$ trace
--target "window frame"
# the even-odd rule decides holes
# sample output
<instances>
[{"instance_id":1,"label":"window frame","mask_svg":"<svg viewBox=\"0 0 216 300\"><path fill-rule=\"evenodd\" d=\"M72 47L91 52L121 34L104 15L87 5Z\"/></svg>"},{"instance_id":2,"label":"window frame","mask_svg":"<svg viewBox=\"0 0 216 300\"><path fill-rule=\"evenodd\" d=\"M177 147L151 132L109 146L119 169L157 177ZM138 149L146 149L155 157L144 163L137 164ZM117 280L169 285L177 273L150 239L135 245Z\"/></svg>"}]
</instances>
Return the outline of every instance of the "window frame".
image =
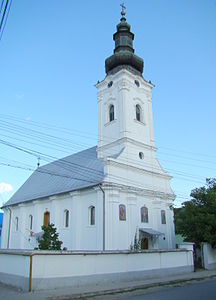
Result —
<instances>
[{"instance_id":1,"label":"window frame","mask_svg":"<svg viewBox=\"0 0 216 300\"><path fill-rule=\"evenodd\" d=\"M115 108L113 104L110 104L109 107L109 122L111 122L115 120Z\"/></svg>"},{"instance_id":2,"label":"window frame","mask_svg":"<svg viewBox=\"0 0 216 300\"><path fill-rule=\"evenodd\" d=\"M141 122L142 122L142 109L140 105L141 104L136 104L135 109L136 117L136 121Z\"/></svg>"},{"instance_id":3,"label":"window frame","mask_svg":"<svg viewBox=\"0 0 216 300\"><path fill-rule=\"evenodd\" d=\"M43 226L48 227L49 224L50 226L50 212L49 211L45 211L44 214L43 222Z\"/></svg>"},{"instance_id":4,"label":"window frame","mask_svg":"<svg viewBox=\"0 0 216 300\"><path fill-rule=\"evenodd\" d=\"M70 210L66 209L64 211L64 228L69 228L69 224L70 216L69 211Z\"/></svg>"},{"instance_id":5,"label":"window frame","mask_svg":"<svg viewBox=\"0 0 216 300\"><path fill-rule=\"evenodd\" d=\"M30 213L29 218L29 230L31 231L33 228L33 217Z\"/></svg>"},{"instance_id":6,"label":"window frame","mask_svg":"<svg viewBox=\"0 0 216 300\"><path fill-rule=\"evenodd\" d=\"M19 219L16 215L15 220L15 231L18 231L19 229Z\"/></svg>"},{"instance_id":7,"label":"window frame","mask_svg":"<svg viewBox=\"0 0 216 300\"><path fill-rule=\"evenodd\" d=\"M96 222L96 218L95 217L96 215L95 210L96 212L95 206L91 205L90 207L89 205L89 226L95 226Z\"/></svg>"}]
</instances>

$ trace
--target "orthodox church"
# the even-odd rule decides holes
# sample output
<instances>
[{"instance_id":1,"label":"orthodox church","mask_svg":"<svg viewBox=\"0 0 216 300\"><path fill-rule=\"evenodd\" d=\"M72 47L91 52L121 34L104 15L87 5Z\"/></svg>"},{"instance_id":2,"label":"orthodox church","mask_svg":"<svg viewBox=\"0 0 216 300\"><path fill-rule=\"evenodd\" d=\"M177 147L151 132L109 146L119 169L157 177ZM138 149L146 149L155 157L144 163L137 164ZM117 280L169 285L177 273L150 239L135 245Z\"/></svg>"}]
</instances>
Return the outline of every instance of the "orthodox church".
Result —
<instances>
[{"instance_id":1,"label":"orthodox church","mask_svg":"<svg viewBox=\"0 0 216 300\"><path fill-rule=\"evenodd\" d=\"M114 53L105 60L106 77L102 81L97 83L98 121L98 145L91 148L58 160L38 168L3 207L4 213L2 236L2 248L17 249L34 249L37 245L37 239L40 234L42 225L55 224L64 248L71 250L124 250L133 248L135 236L139 241L142 249L170 249L175 248L175 241L172 204L175 196L170 186L171 176L162 169L156 157L156 149L154 140L152 106L152 92L153 84L145 80L142 75L144 63L142 58L134 54L133 42L134 36L130 29L130 25L126 22L124 6L121 13L121 18L113 37L115 44Z\"/></svg>"}]
</instances>

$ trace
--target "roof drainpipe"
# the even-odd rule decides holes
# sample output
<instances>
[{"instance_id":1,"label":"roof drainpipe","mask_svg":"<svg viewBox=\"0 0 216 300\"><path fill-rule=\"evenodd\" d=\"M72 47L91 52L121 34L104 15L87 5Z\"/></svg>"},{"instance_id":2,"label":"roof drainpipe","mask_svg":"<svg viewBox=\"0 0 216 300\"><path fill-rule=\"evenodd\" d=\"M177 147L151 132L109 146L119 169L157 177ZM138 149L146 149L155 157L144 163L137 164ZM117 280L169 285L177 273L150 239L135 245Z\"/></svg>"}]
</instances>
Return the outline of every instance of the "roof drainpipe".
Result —
<instances>
[{"instance_id":1,"label":"roof drainpipe","mask_svg":"<svg viewBox=\"0 0 216 300\"><path fill-rule=\"evenodd\" d=\"M33 291L32 290L32 254L30 254L30 258L29 273L29 292Z\"/></svg>"},{"instance_id":2,"label":"roof drainpipe","mask_svg":"<svg viewBox=\"0 0 216 300\"><path fill-rule=\"evenodd\" d=\"M105 192L101 185L99 185L99 187L103 194L103 251L105 251Z\"/></svg>"},{"instance_id":3,"label":"roof drainpipe","mask_svg":"<svg viewBox=\"0 0 216 300\"><path fill-rule=\"evenodd\" d=\"M7 249L9 249L10 239L11 225L11 217L12 213L10 208L8 206L9 213L10 211L9 217L9 221L8 236L7 245Z\"/></svg>"}]
</instances>

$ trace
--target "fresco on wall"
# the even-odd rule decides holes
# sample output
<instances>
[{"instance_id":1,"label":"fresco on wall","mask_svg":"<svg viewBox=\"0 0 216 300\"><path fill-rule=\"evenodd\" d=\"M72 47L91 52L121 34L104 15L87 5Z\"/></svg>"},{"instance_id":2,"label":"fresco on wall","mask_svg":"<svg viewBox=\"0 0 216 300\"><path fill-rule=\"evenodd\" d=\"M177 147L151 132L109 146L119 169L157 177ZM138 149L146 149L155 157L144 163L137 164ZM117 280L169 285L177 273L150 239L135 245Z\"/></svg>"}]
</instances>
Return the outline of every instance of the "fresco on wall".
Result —
<instances>
[{"instance_id":1,"label":"fresco on wall","mask_svg":"<svg viewBox=\"0 0 216 300\"><path fill-rule=\"evenodd\" d=\"M161 222L162 224L166 224L166 217L165 210L161 210Z\"/></svg>"},{"instance_id":2,"label":"fresco on wall","mask_svg":"<svg viewBox=\"0 0 216 300\"><path fill-rule=\"evenodd\" d=\"M144 223L148 223L148 208L144 206L144 207L141 208L141 222Z\"/></svg>"},{"instance_id":3,"label":"fresco on wall","mask_svg":"<svg viewBox=\"0 0 216 300\"><path fill-rule=\"evenodd\" d=\"M119 220L122 221L126 221L126 209L125 205L121 205L123 204L119 205Z\"/></svg>"}]
</instances>

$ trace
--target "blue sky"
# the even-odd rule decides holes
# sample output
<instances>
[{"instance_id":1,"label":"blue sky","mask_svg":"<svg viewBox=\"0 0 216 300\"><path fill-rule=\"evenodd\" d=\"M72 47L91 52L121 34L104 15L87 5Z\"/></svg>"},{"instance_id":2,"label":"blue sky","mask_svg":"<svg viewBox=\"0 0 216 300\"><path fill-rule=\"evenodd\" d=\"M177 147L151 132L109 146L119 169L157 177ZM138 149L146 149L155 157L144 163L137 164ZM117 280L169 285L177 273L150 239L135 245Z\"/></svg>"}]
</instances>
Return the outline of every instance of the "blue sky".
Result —
<instances>
[{"instance_id":1,"label":"blue sky","mask_svg":"<svg viewBox=\"0 0 216 300\"><path fill-rule=\"evenodd\" d=\"M30 155L15 148L28 149L40 152L46 156L46 160L41 159L41 165L55 158L59 158L97 144L97 103L95 83L105 77L104 63L106 58L111 55L114 47L112 37L120 18L120 1L114 0L74 1L70 0L58 1L54 0L22 1L13 1L3 36L0 42L0 176L0 205L8 199L28 177L37 164L37 155ZM173 176L172 187L177 196L175 204L179 206L182 201L189 199L190 191L194 188L205 184L205 177L216 177L216 152L215 129L216 93L216 0L193 0L187 1L153 0L149 1L125 0L127 19L135 36L134 44L135 52L144 59L144 79L152 81L155 85L153 92L153 109L155 140L158 151L157 155L162 166ZM11 148L1 142L12 143Z\"/></svg>"}]
</instances>

